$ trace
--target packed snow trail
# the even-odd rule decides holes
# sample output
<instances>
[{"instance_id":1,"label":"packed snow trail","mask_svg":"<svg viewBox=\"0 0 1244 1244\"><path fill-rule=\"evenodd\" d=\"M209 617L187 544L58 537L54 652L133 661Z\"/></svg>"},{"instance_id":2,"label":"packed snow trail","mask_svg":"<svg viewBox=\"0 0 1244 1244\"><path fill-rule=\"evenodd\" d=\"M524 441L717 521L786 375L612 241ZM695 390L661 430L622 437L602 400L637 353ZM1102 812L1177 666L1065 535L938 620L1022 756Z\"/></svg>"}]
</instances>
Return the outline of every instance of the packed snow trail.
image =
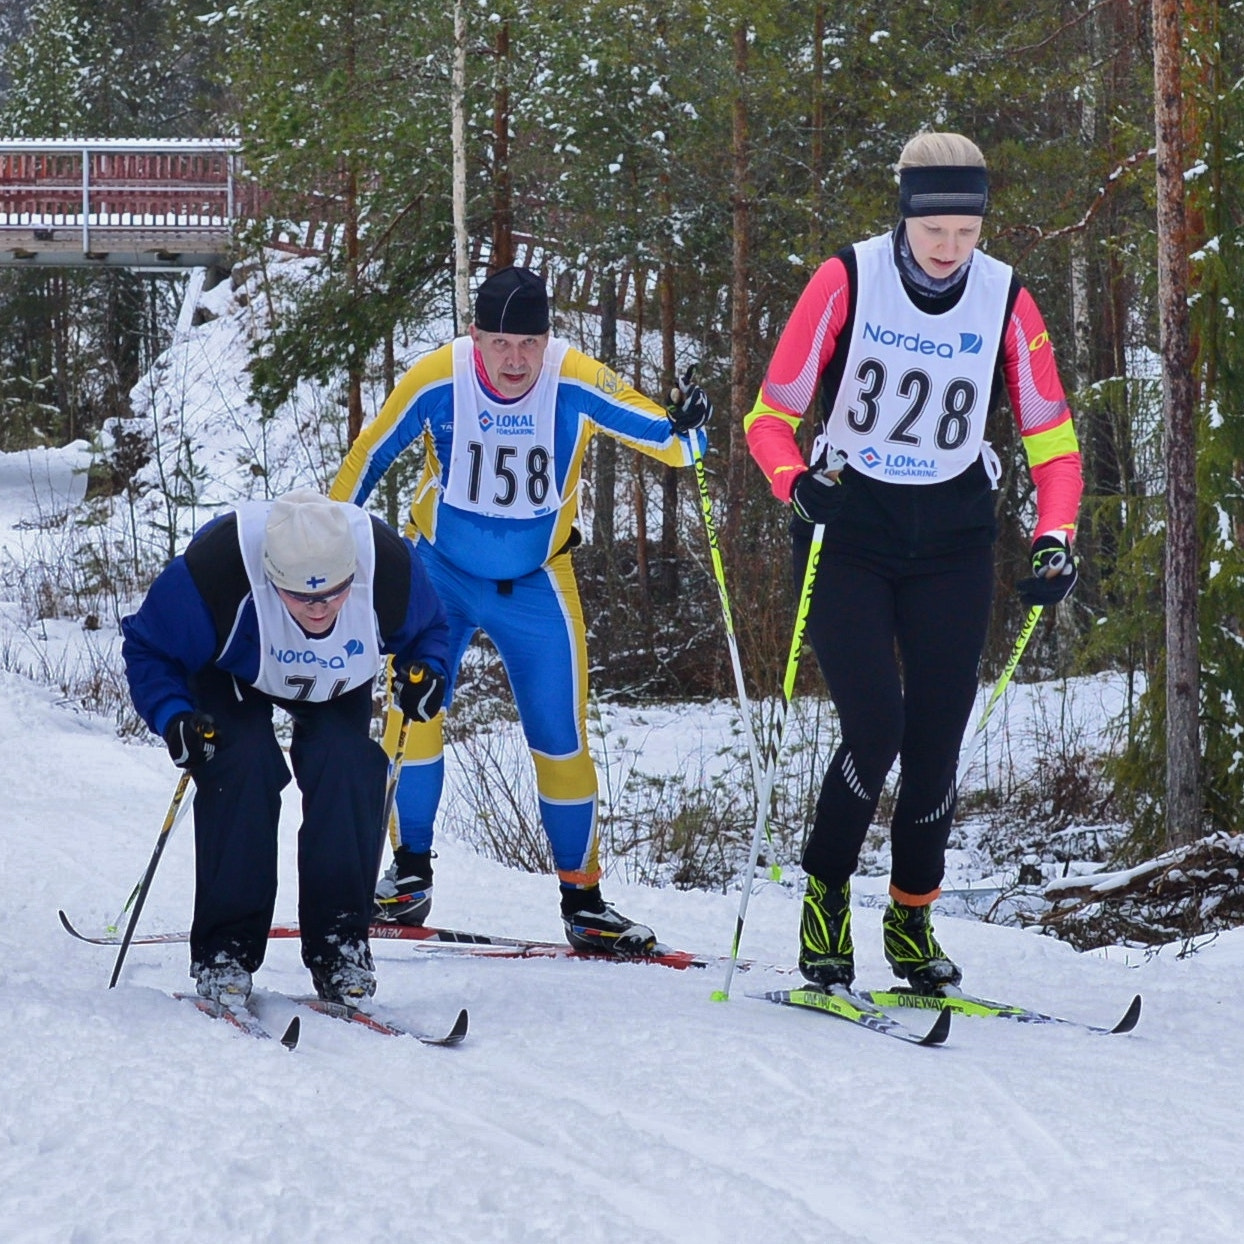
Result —
<instances>
[{"instance_id":1,"label":"packed snow trail","mask_svg":"<svg viewBox=\"0 0 1244 1244\"><path fill-rule=\"evenodd\" d=\"M450 1051L382 1037L322 1015L303 1014L297 1049L248 1038L169 996L190 986L186 946L131 946L117 989L106 989L116 949L74 942L59 925L58 908L90 932L114 922L150 855L177 776L159 744L116 738L114 722L85 715L13 669L57 670L68 657L115 643L115 631L31 617L23 604L0 602L0 1007L0 1191L6 1244L196 1244L207 1239L323 1244L412 1233L438 1244L536 1244L587 1237L639 1244L893 1244L948 1244L965 1238L1163 1244L1236 1238L1244 1135L1234 1094L1244 1020L1244 929L1220 937L1182 960L1174 946L1153 957L1120 948L1084 956L1047 937L943 914L937 929L975 994L1093 1023L1123 1012L1134 993L1146 999L1137 1030L1120 1036L956 1017L948 1042L932 1052L741 996L743 990L790 988L791 976L752 969L726 1004L710 1001L716 973L578 961L422 955L402 941L377 941L378 1009L414 1029L438 1031L468 1007L470 1038ZM435 920L446 927L555 942L562 937L555 882L480 859L447 826L439 835ZM671 945L710 957L728 952L739 895L634 887L610 875L606 894ZM637 714L605 704L607 728L645 740L645 760L685 768L687 739L721 735L696 706ZM15 504L0 480L0 554L20 559L35 540L59 538L48 514L72 491L81 448L46 459L49 505ZM760 965L792 963L799 907L791 888L764 883L752 897L741 954ZM193 885L190 819L173 831L141 919L144 931L186 929ZM889 987L879 925L886 880L877 875L854 882L860 989ZM297 995L309 988L294 940L272 943L256 988ZM278 921L295 920L296 795L285 805ZM273 1028L289 1017L274 999Z\"/></svg>"},{"instance_id":2,"label":"packed snow trail","mask_svg":"<svg viewBox=\"0 0 1244 1244\"><path fill-rule=\"evenodd\" d=\"M399 942L377 942L378 1006L419 1029L470 1008L471 1038L452 1052L383 1038L308 1014L295 1052L233 1033L166 995L188 984L185 946L133 946L117 989L105 989L115 949L73 942L55 916L62 905L95 928L113 919L145 863L176 778L161 748L117 741L109 723L83 718L25 679L1 675L0 783L7 794L0 850L5 916L0 928L0 1091L5 1102L0 1187L18 1241L192 1241L224 1235L289 1244L385 1233L404 1221L437 1242L546 1241L583 1232L635 1241L960 1240L965 1221L999 1223L1012 1241L1229 1238L1244 1144L1235 1103L1220 1088L1234 1079L1243 1014L1244 934L1232 933L1193 956L1082 955L1036 934L949 918L940 927L976 991L1072 1016L1101 1017L1143 991L1145 1015L1135 1034L1105 1039L1073 1031L961 1019L936 1055L784 1008L711 1001L708 974L593 962L422 957ZM560 932L554 883L482 860L444 835L439 841L437 916L449 925L552 940ZM614 880L609 893L673 945L714 953L729 938L738 896L628 887ZM174 831L142 918L148 929L185 927L192 887L190 824ZM745 951L765 963L790 960L798 907L784 887L764 885L753 899ZM865 902L878 879L860 882L856 921L862 983L887 984L877 908ZM273 943L256 987L306 992L296 942ZM279 918L296 914L292 862L297 806L286 806ZM1195 1113L1196 1131L1154 1124ZM773 974L764 987L789 987L790 977Z\"/></svg>"}]
</instances>

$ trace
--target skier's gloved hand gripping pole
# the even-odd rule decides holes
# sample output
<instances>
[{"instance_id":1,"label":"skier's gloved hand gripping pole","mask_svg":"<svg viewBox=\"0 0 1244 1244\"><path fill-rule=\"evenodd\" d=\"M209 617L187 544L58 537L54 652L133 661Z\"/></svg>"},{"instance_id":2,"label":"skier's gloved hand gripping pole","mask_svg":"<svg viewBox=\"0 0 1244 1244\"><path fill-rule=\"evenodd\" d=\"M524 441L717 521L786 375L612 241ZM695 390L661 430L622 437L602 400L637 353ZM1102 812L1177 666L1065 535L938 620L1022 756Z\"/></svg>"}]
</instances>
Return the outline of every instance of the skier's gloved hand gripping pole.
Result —
<instances>
[{"instance_id":1,"label":"skier's gloved hand gripping pole","mask_svg":"<svg viewBox=\"0 0 1244 1244\"><path fill-rule=\"evenodd\" d=\"M727 1001L733 975L737 962L752 882L757 864L762 834L765 830L786 728L789 706L793 696L810 604L825 533L825 523L816 523L813 530L782 686L782 699L774 732L774 743L758 795L756 819L748 865L744 878L736 928L722 989L713 993L712 1000Z\"/></svg>"},{"instance_id":2,"label":"skier's gloved hand gripping pole","mask_svg":"<svg viewBox=\"0 0 1244 1244\"><path fill-rule=\"evenodd\" d=\"M684 436L704 426L710 420L714 406L703 388L693 381L696 363L687 367L677 386L670 390L670 403L667 407L667 415L676 432Z\"/></svg>"},{"instance_id":3,"label":"skier's gloved hand gripping pole","mask_svg":"<svg viewBox=\"0 0 1244 1244\"><path fill-rule=\"evenodd\" d=\"M409 731L412 720L431 721L442 706L446 683L444 676L437 674L429 667L421 663L408 668L393 671L393 680L396 701L403 714L398 737L390 764L381 823L387 834L390 825Z\"/></svg>"},{"instance_id":4,"label":"skier's gloved hand gripping pole","mask_svg":"<svg viewBox=\"0 0 1244 1244\"><path fill-rule=\"evenodd\" d=\"M977 723L971 740L958 765L956 776L956 789L960 789L983 740L986 727L997 704L1007 688L1043 612L1044 603L1032 603L1005 667ZM1053 540L1043 536L1033 547L1033 580L1022 580L1016 589L1025 601L1034 600L1034 584L1053 583L1056 579L1069 578L1068 584L1058 583L1047 591L1064 590L1052 600L1061 600L1070 592L1078 577L1073 556L1065 546L1053 547L1045 542ZM1035 590L1039 595L1039 585Z\"/></svg>"},{"instance_id":5,"label":"skier's gloved hand gripping pole","mask_svg":"<svg viewBox=\"0 0 1244 1244\"><path fill-rule=\"evenodd\" d=\"M178 819L178 815L191 781L191 772L184 762L178 765L182 772L158 836L153 852L141 881L131 895L132 909L108 985L110 989L116 985L157 867L172 830ZM204 714L196 714L193 729L198 735L208 760L214 752L215 729L211 717ZM170 743L170 750L176 764L177 758Z\"/></svg>"}]
</instances>

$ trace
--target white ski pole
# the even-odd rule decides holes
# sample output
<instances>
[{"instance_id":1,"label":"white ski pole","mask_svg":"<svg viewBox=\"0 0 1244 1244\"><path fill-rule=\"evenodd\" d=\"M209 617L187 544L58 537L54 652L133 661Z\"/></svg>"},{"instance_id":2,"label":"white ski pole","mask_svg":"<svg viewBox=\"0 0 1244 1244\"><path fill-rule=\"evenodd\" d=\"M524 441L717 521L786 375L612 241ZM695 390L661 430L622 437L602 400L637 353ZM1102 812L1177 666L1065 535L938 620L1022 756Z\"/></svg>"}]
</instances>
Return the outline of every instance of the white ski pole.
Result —
<instances>
[{"instance_id":1,"label":"white ski pole","mask_svg":"<svg viewBox=\"0 0 1244 1244\"><path fill-rule=\"evenodd\" d=\"M814 527L783 680L779 716L774 729L774 742L758 795L756 818L748 864L744 877L736 928L722 988L712 994L712 1000L727 1001L736 964L762 837L766 828L773 791L801 654L810 604L825 533L825 524L818 523Z\"/></svg>"}]
</instances>

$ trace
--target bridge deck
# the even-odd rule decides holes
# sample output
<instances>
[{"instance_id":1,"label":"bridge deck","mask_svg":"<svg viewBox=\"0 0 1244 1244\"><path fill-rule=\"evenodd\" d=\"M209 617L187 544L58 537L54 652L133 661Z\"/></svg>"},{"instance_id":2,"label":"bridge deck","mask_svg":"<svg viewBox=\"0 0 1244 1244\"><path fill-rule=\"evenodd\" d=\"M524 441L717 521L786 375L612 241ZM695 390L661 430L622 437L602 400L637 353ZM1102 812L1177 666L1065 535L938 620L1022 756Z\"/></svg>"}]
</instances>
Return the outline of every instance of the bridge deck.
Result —
<instances>
[{"instance_id":1,"label":"bridge deck","mask_svg":"<svg viewBox=\"0 0 1244 1244\"><path fill-rule=\"evenodd\" d=\"M85 240L81 227L14 226L0 221L0 267L117 267L163 269L198 267L229 267L235 258L232 231L216 227L155 228L92 225Z\"/></svg>"}]
</instances>

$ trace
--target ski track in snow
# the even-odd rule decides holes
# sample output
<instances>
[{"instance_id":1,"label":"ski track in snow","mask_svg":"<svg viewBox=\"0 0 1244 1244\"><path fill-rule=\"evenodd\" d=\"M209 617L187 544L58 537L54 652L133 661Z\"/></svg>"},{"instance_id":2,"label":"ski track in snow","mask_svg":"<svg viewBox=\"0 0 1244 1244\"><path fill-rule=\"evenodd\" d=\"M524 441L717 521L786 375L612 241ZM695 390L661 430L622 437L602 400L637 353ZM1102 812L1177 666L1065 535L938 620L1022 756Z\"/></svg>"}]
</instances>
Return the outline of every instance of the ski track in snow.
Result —
<instances>
[{"instance_id":1,"label":"ski track in snow","mask_svg":"<svg viewBox=\"0 0 1244 1244\"><path fill-rule=\"evenodd\" d=\"M1234 1082L1244 937L1233 933L1190 959L1084 955L1030 933L947 918L942 925L978 990L1098 1022L1113 1021L1137 988L1147 995L1138 1032L1118 1038L958 1017L945 1048L911 1049L826 1018L753 1002L745 991L781 981L761 970L736 974L729 1003L710 1001L719 973L621 964L432 958L403 943L378 943L379 1006L407 1024L438 1031L466 1004L472 1033L458 1050L428 1048L305 1013L298 1051L246 1038L165 995L187 985L185 946L133 946L118 989L105 989L116 949L74 943L57 925L58 905L88 928L113 919L148 858L175 778L161 749L122 742L23 679L0 676L0 704L9 725L0 770L8 805L1 850L7 915L0 933L1 1190L19 1241L322 1240L413 1230L434 1241L546 1241L577 1234L643 1241L958 1240L966 1223L996 1223L1009 1240L1178 1240L1230 1230L1242 1148L1236 1105L1218 1087ZM557 936L554 884L483 861L442 835L437 914L446 924L532 936ZM614 885L608 893L677 942L710 952L728 938L738 899ZM143 915L144 928L186 927L192 887L189 824L174 831ZM781 887L763 886L752 901L743 950L770 963L793 955L798 906ZM256 983L292 993L308 988L294 943L274 943ZM861 907L856 918L863 981L884 981L878 909ZM291 859L297 804L286 805L280 915L297 910ZM264 1001L273 1031L293 1012L281 999Z\"/></svg>"},{"instance_id":2,"label":"ski track in snow","mask_svg":"<svg viewBox=\"0 0 1244 1244\"><path fill-rule=\"evenodd\" d=\"M557 1240L618 1240L633 1244L1042 1242L1177 1244L1237 1238L1244 1137L1237 1098L1244 1011L1244 929L1231 932L1186 959L1119 949L1084 955L1034 933L942 915L938 931L977 993L1096 1023L1114 1023L1136 991L1146 998L1137 1032L1116 1037L958 1016L944 1048L910 1048L829 1018L752 1001L745 993L792 983L762 968L735 974L729 1003L710 1001L720 970L678 972L654 966L422 956L413 944L378 943L379 1008L412 1027L440 1032L467 1005L471 1034L458 1049L435 1049L304 1012L298 1050L247 1038L168 995L189 987L186 946L133 946L117 990L106 989L116 950L73 942L57 923L60 906L87 932L114 921L148 861L177 777L162 748L116 738L111 724L80 713L25 677L0 672L0 893L0 1202L7 1210L0 1238L20 1244L175 1244L220 1239L296 1244L404 1237L440 1244L537 1244ZM446 926L514 936L560 938L555 882L499 867L455 841L451 827L439 835L435 919ZM739 896L648 889L609 878L605 893L671 944L713 955L729 947ZM742 954L763 963L790 963L795 953L799 905L788 887L763 884L749 906ZM187 928L193 887L190 817L171 836L141 921L145 930ZM861 986L889 983L880 945L882 878L858 879L855 929ZM285 804L278 920L296 918L297 795L291 786ZM286 992L308 990L296 943L274 942L256 985ZM261 999L267 1024L279 1033L294 1009L270 995ZM932 1014L905 1012L907 1023L923 1032Z\"/></svg>"}]
</instances>

